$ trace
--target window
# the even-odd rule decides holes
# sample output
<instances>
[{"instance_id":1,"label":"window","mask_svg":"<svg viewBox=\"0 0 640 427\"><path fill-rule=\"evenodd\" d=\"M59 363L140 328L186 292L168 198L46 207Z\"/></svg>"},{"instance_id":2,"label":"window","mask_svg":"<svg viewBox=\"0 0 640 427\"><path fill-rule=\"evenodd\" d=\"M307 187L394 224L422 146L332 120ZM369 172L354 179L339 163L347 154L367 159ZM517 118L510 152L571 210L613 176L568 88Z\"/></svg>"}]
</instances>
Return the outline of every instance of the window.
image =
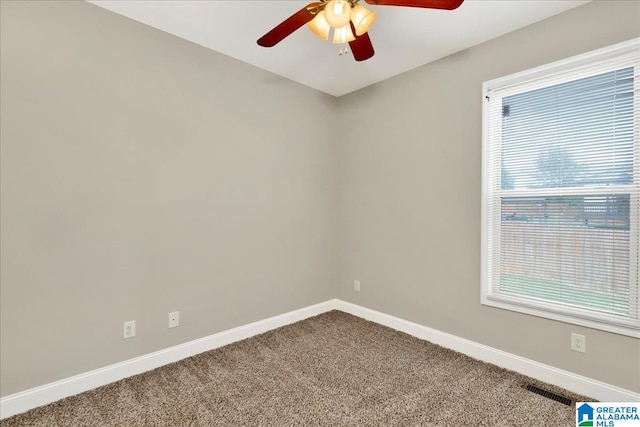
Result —
<instances>
[{"instance_id":1,"label":"window","mask_svg":"<svg viewBox=\"0 0 640 427\"><path fill-rule=\"evenodd\" d=\"M482 304L489 305L633 336L640 337L638 272L640 195L640 38L566 60L483 83L483 245Z\"/></svg>"}]
</instances>

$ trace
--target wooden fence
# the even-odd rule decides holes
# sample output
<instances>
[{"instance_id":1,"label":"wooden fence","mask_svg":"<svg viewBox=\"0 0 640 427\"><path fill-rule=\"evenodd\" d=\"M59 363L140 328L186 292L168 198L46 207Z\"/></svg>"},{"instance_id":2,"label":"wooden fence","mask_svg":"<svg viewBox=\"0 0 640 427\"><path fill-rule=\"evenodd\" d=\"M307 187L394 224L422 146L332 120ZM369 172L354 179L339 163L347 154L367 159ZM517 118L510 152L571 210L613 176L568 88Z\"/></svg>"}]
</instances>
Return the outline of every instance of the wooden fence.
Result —
<instances>
[{"instance_id":1,"label":"wooden fence","mask_svg":"<svg viewBox=\"0 0 640 427\"><path fill-rule=\"evenodd\" d=\"M501 273L503 274L566 284L574 284L589 290L611 292L626 292L629 283L630 241L630 233L628 229L612 228L597 228L586 225L550 224L517 220L503 220L501 236Z\"/></svg>"}]
</instances>

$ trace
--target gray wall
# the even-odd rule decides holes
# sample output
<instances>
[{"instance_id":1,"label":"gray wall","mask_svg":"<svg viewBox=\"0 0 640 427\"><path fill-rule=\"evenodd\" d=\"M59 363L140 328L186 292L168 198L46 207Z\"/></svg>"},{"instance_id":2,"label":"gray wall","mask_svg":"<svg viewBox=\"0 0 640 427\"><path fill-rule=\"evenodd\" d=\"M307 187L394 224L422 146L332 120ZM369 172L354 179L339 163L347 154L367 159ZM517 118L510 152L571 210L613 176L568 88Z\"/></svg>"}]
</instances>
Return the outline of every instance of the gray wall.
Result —
<instances>
[{"instance_id":1,"label":"gray wall","mask_svg":"<svg viewBox=\"0 0 640 427\"><path fill-rule=\"evenodd\" d=\"M1 256L0 383L3 396L337 296L344 299L638 392L640 341L480 305L480 218L481 82L639 35L639 2L592 3L337 100L83 2L1 2L1 20ZM370 128L356 137L349 126L339 130L344 137L335 145L336 135L309 133L308 128L330 120L337 111ZM568 351L570 331L587 334L587 355ZM138 321L138 337L122 340L122 320ZM181 310L181 327L167 330L167 312ZM352 293L352 280L362 280L362 293Z\"/></svg>"},{"instance_id":2,"label":"gray wall","mask_svg":"<svg viewBox=\"0 0 640 427\"><path fill-rule=\"evenodd\" d=\"M337 273L337 167L334 135L308 131L333 118L336 99L83 2L1 2L1 344L1 392L2 396L336 297ZM137 338L122 340L122 321L137 319ZM168 312L180 309L181 327L167 330Z\"/></svg>"},{"instance_id":3,"label":"gray wall","mask_svg":"<svg viewBox=\"0 0 640 427\"><path fill-rule=\"evenodd\" d=\"M640 340L480 305L481 243L481 82L636 37L640 35L640 3L636 1L606 2L588 4L341 98L339 110L364 128L344 127L339 147L340 179L340 280L337 297L544 363L638 392L640 388ZM585 334L587 338L587 355L569 351L570 331ZM361 293L353 293L353 279L361 280Z\"/></svg>"}]
</instances>

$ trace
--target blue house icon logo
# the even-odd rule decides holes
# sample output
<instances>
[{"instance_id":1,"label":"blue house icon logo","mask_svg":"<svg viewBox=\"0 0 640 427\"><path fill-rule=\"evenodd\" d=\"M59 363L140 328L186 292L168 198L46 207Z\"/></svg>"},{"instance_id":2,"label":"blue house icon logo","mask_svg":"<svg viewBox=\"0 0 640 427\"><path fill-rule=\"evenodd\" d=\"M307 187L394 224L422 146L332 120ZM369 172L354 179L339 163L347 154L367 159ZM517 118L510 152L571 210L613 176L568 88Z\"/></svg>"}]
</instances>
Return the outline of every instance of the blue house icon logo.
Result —
<instances>
[{"instance_id":1,"label":"blue house icon logo","mask_svg":"<svg viewBox=\"0 0 640 427\"><path fill-rule=\"evenodd\" d=\"M577 413L576 420L576 425L580 427L584 427L589 426L589 427L594 426L593 418L594 408L584 402L581 406L576 409Z\"/></svg>"}]
</instances>

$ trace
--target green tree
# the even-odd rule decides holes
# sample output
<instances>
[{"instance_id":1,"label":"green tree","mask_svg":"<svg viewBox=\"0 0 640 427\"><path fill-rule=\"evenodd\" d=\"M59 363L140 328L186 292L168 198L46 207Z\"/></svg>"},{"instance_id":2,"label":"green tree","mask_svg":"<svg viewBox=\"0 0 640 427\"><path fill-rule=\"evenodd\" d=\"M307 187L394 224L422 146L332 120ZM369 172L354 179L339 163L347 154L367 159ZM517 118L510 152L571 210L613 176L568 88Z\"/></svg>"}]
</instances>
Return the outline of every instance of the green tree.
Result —
<instances>
[{"instance_id":1,"label":"green tree","mask_svg":"<svg viewBox=\"0 0 640 427\"><path fill-rule=\"evenodd\" d=\"M501 168L501 189L504 190L509 190L514 188L513 178L512 177L508 170L503 166Z\"/></svg>"},{"instance_id":2,"label":"green tree","mask_svg":"<svg viewBox=\"0 0 640 427\"><path fill-rule=\"evenodd\" d=\"M564 187L575 186L579 179L581 172L581 167L573 158L570 152L565 149L554 147L539 154L537 161L538 170L537 174L538 186L543 188L556 187Z\"/></svg>"}]
</instances>

